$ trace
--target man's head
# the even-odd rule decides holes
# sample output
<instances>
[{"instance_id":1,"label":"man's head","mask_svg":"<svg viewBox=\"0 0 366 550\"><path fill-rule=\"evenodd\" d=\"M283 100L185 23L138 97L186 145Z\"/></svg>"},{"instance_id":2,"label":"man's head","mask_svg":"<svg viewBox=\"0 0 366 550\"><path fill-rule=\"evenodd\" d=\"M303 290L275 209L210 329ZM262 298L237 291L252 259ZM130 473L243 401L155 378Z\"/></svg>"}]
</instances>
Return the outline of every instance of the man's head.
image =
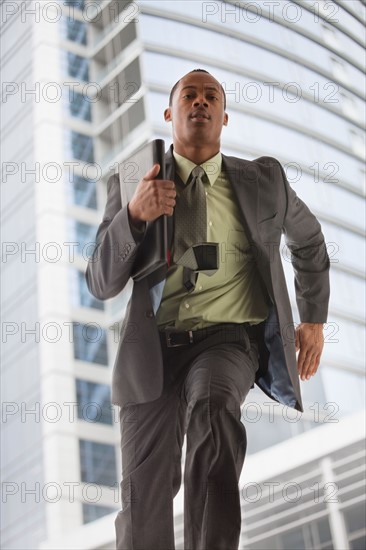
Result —
<instances>
[{"instance_id":1,"label":"man's head","mask_svg":"<svg viewBox=\"0 0 366 550\"><path fill-rule=\"evenodd\" d=\"M171 108L174 94L181 80L180 78L174 85L171 90L169 98L169 105ZM207 74L211 76L209 72L204 69L195 69L191 71L187 74L196 73L203 73ZM224 101L224 109L226 109L226 94L224 89L220 83L220 87L223 95Z\"/></svg>"},{"instance_id":2,"label":"man's head","mask_svg":"<svg viewBox=\"0 0 366 550\"><path fill-rule=\"evenodd\" d=\"M164 111L164 117L167 122L172 122L173 130L173 142L175 151L195 162L205 160L215 155L220 149L220 140L222 129L228 122L228 116L225 110L226 102L225 93L221 85L211 74L206 71L199 69L190 72L181 78L173 87L171 91L169 107Z\"/></svg>"}]
</instances>

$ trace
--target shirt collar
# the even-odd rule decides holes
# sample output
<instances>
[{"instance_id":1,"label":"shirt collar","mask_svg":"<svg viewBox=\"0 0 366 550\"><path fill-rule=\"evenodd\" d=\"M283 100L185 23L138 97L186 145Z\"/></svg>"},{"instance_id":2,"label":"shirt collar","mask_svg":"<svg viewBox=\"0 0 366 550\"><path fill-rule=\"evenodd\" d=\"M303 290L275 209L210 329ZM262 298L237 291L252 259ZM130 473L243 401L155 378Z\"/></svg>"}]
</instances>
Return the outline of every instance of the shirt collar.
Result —
<instances>
[{"instance_id":1,"label":"shirt collar","mask_svg":"<svg viewBox=\"0 0 366 550\"><path fill-rule=\"evenodd\" d=\"M213 186L217 179L221 171L222 161L222 156L220 151L215 156L201 164L207 175L210 185ZM197 165L188 159L180 155L173 150L173 154L176 164L178 174L184 183L186 184L192 171Z\"/></svg>"}]
</instances>

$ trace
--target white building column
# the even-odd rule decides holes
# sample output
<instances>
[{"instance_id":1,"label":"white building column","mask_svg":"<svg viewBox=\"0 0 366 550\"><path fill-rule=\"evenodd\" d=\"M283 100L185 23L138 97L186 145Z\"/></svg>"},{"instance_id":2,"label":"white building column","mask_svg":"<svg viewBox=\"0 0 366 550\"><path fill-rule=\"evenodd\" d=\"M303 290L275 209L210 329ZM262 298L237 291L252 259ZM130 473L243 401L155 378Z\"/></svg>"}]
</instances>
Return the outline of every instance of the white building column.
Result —
<instances>
[{"instance_id":1,"label":"white building column","mask_svg":"<svg viewBox=\"0 0 366 550\"><path fill-rule=\"evenodd\" d=\"M334 550L350 550L344 517L340 507L339 501L332 498L325 502L329 513L329 523L333 542ZM321 469L324 483L324 487L328 483L334 485L335 484L331 458L327 457L321 461Z\"/></svg>"}]
</instances>

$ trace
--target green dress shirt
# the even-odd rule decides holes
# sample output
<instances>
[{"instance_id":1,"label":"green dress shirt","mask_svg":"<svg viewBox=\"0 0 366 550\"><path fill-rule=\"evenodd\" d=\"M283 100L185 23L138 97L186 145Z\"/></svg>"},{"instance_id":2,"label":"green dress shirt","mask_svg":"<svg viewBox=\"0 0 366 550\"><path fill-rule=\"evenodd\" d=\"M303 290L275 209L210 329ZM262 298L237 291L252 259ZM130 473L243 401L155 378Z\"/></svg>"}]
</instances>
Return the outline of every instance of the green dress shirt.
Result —
<instances>
[{"instance_id":1,"label":"green dress shirt","mask_svg":"<svg viewBox=\"0 0 366 550\"><path fill-rule=\"evenodd\" d=\"M204 183L207 202L207 241L219 243L219 268L215 274L211 276L199 273L194 291L188 293L183 284L183 267L174 264L174 248L171 252L173 260L168 270L161 303L156 315L159 331L168 326L183 330L193 330L221 323L247 323L256 324L266 319L268 312L268 305L253 256L241 220L241 215L230 184L226 176L221 170L222 158L220 152L201 165L208 176L208 181ZM173 151L177 172L186 185L195 164Z\"/></svg>"}]
</instances>

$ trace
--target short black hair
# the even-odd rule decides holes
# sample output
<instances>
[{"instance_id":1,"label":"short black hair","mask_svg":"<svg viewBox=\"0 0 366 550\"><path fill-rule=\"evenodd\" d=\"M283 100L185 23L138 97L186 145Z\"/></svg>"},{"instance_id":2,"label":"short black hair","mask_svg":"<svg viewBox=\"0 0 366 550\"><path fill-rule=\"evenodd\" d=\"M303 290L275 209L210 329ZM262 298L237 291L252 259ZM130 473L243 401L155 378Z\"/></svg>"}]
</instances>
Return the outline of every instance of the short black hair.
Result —
<instances>
[{"instance_id":1,"label":"short black hair","mask_svg":"<svg viewBox=\"0 0 366 550\"><path fill-rule=\"evenodd\" d=\"M171 90L169 98L169 107L171 107L174 94L181 80L180 78L174 85ZM198 69L194 69L188 73L187 74L193 73L196 72L200 72L208 74L211 76L214 76L206 70L204 69L196 68ZM224 89L222 85L220 83L221 88L224 98L224 109L226 109L226 94Z\"/></svg>"}]
</instances>

